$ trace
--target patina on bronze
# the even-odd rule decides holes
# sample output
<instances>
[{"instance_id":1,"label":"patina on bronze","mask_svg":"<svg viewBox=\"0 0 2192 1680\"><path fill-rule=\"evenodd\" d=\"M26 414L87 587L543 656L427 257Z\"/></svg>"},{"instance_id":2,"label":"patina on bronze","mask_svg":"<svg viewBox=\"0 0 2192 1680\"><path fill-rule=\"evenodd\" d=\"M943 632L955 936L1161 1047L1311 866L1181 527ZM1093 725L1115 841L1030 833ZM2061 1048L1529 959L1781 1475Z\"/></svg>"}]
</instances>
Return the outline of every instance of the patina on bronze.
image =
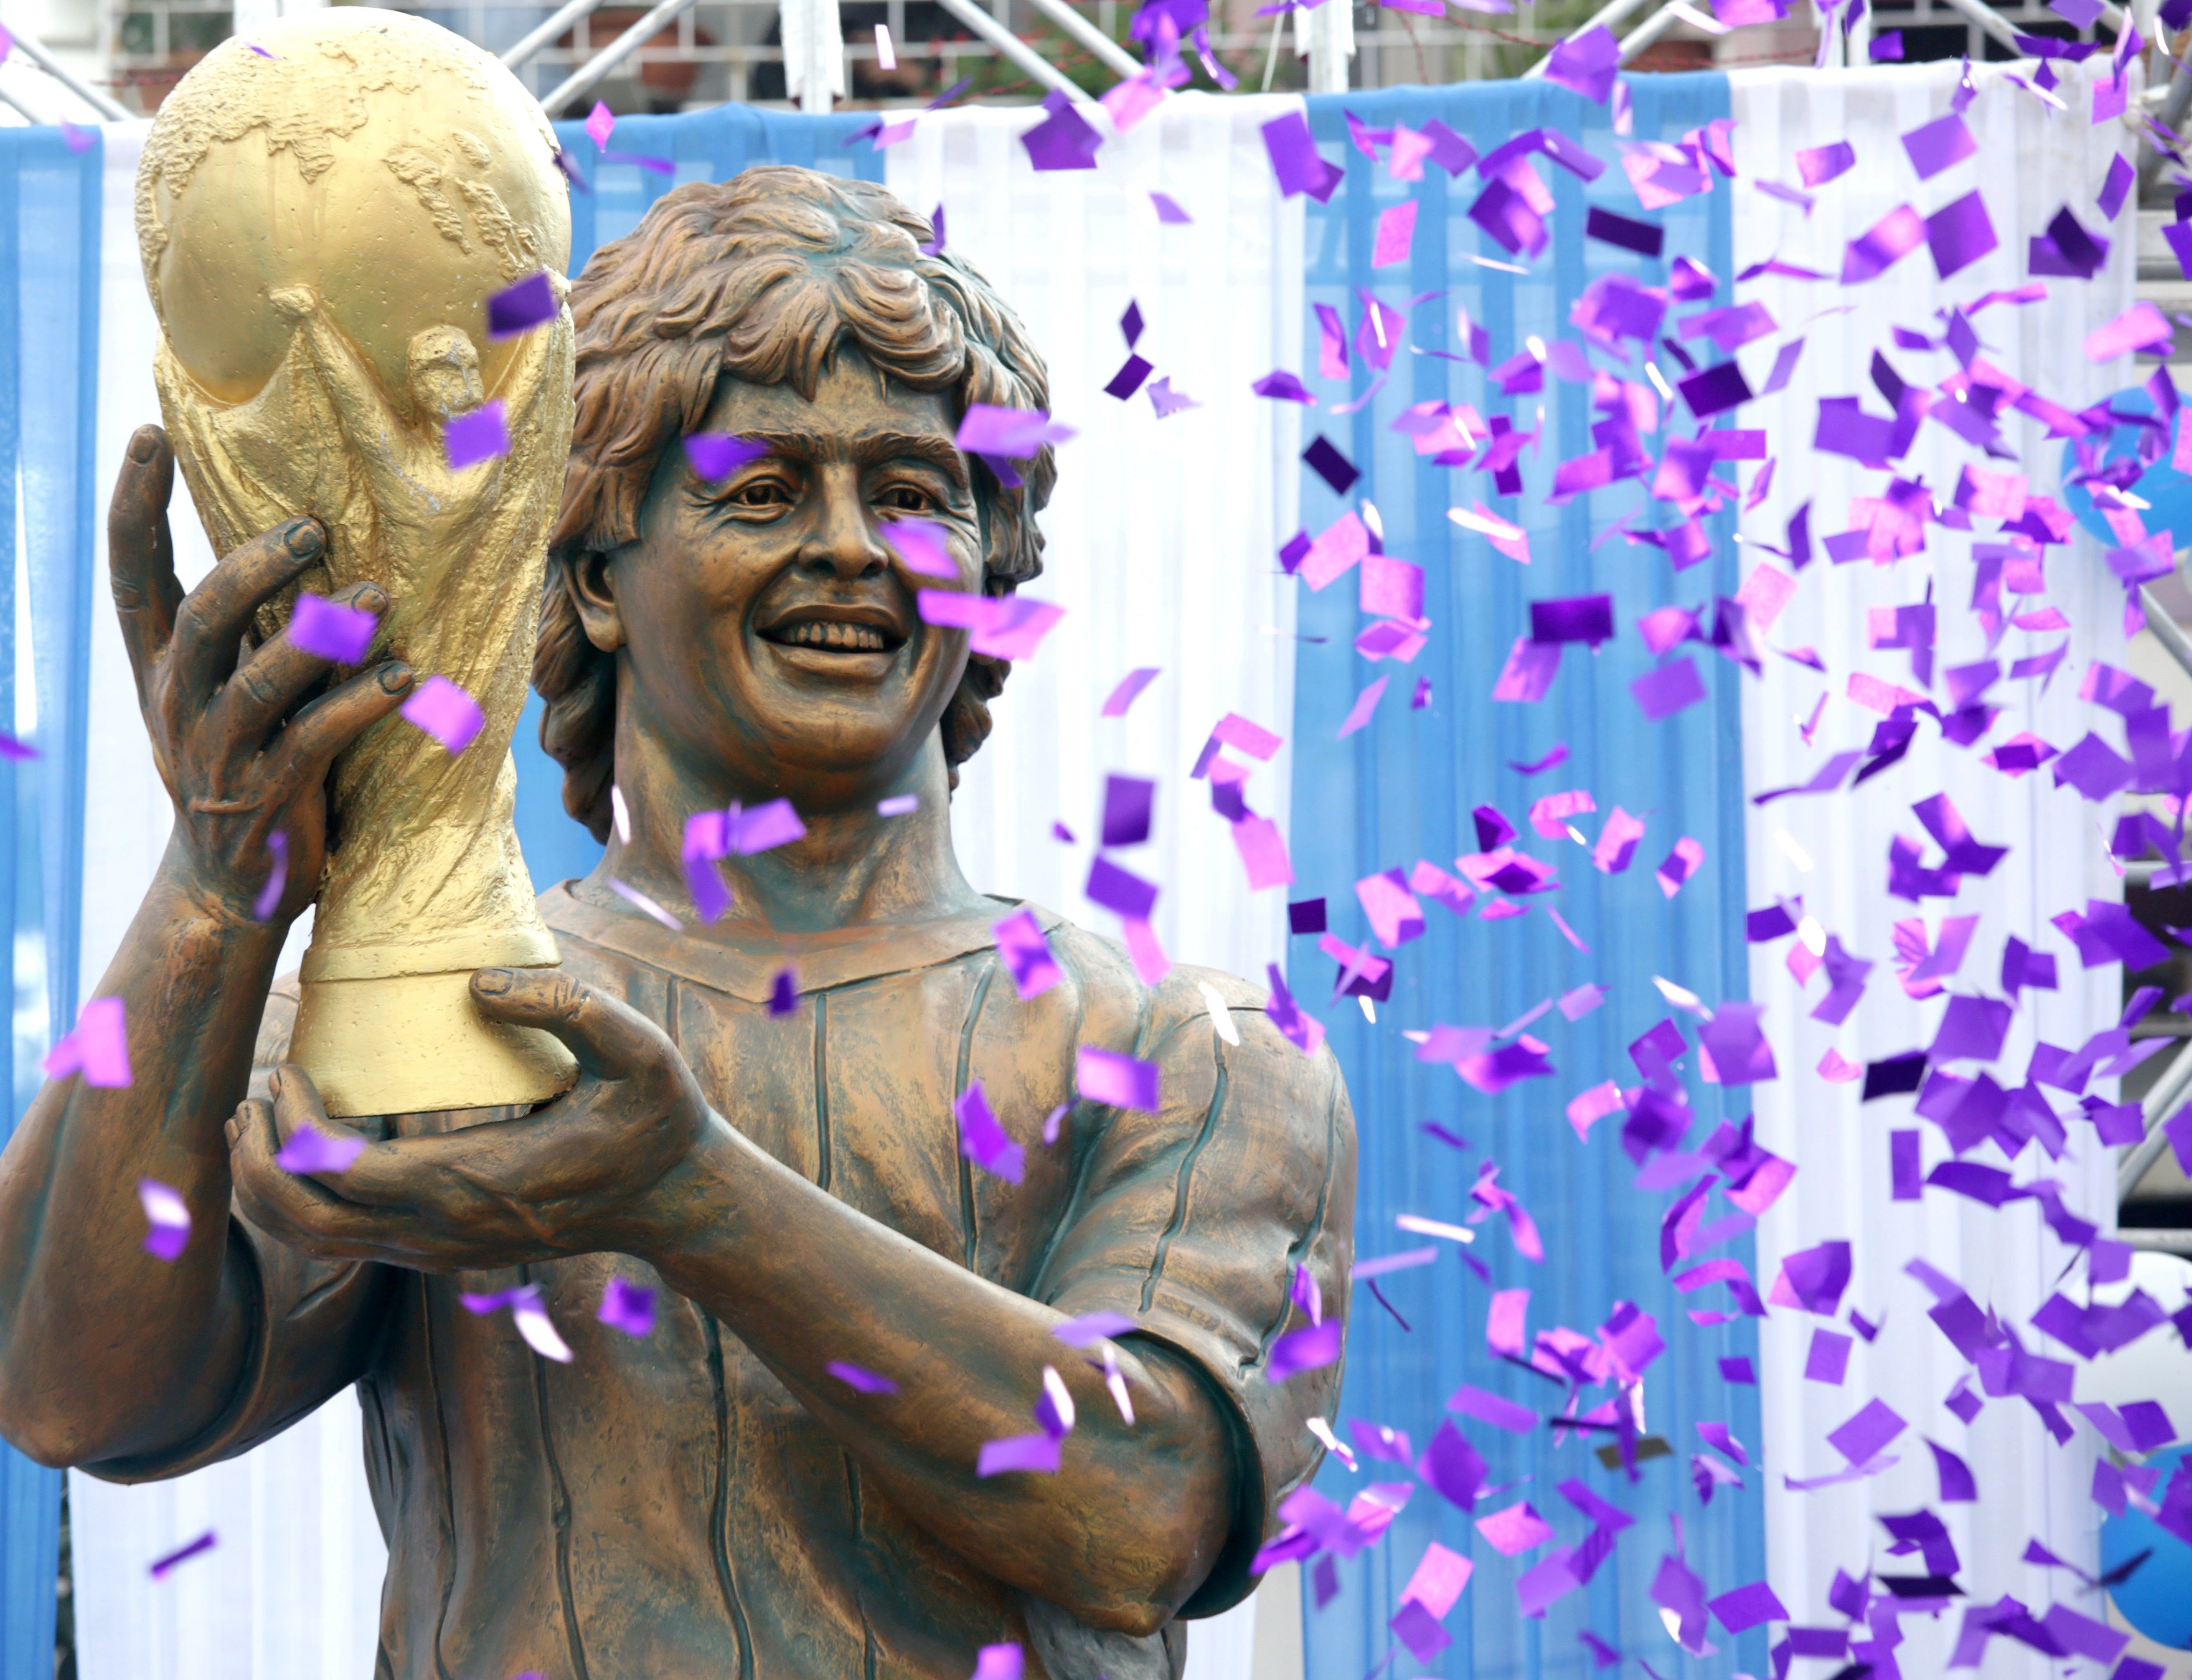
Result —
<instances>
[{"instance_id":1,"label":"patina on bronze","mask_svg":"<svg viewBox=\"0 0 2192 1680\"><path fill-rule=\"evenodd\" d=\"M238 662L239 632L322 551L320 527L302 520L243 545L183 598L165 541L172 457L158 431L140 432L113 501L114 586L177 821L167 860L100 993L126 1000L137 1083L120 1091L49 1085L0 1158L0 1430L38 1459L123 1480L160 1477L245 1449L354 1382L367 1409L368 1470L391 1553L376 1672L393 1677L968 1677L984 1644L1022 1643L1032 1677L1146 1680L1180 1671L1181 1620L1237 1602L1279 1501L1318 1461L1308 1419L1333 1414L1337 1367L1267 1381L1273 1341L1307 1322L1288 1285L1304 1266L1328 1312L1345 1311L1355 1171L1351 1113L1330 1052L1306 1058L1271 1026L1259 989L1192 969L1144 989L1121 948L1038 910L1064 978L1025 1001L999 963L990 925L1011 908L965 883L950 842L953 767L979 747L1006 671L921 619L887 525L910 515L943 525L964 588L1007 591L1036 573L1049 457L1017 462L1012 487L951 443L969 403L1047 408L1043 369L1002 301L882 188L792 169L763 169L668 194L633 235L599 251L574 289L577 420L534 666L569 809L608 843L595 875L541 894L562 970L483 969L471 991L487 1015L554 1033L579 1062L575 1089L534 1111L434 1113L345 1126L283 1052L290 993L272 985L283 929L311 896L305 868L271 924L251 918L271 820L317 861L334 755L386 723L413 677L393 664L340 682L276 637ZM806 821L804 839L725 864L729 913L696 924L680 854L689 814L783 797ZM1077 1413L1056 1473L975 1474L984 1443L1028 1431L1048 1366ZM1077 1100L1074 1062L1089 1045L1158 1064L1158 1112ZM531 1284L575 1357L556 1364L459 1300ZM1026 1157L1011 1182L962 1156L952 1107L975 1080ZM179 1186L197 1226L172 1266L139 1249L140 1177ZM369 1140L346 1174L291 1176L272 1157L305 1124ZM1105 1386L1101 1356L1053 1334L1065 1319L1103 1311L1136 1323L1109 1345L1133 1403L1129 1425ZM700 431L761 438L770 452L720 483L697 479L680 443ZM658 1291L652 1333L635 1339L595 1316L612 1279ZM677 931L639 914L613 882L671 907ZM772 977L791 965L799 1007L771 1014ZM847 1383L833 1363L887 1378L888 1393ZM262 1015L267 1080L247 1098Z\"/></svg>"}]
</instances>

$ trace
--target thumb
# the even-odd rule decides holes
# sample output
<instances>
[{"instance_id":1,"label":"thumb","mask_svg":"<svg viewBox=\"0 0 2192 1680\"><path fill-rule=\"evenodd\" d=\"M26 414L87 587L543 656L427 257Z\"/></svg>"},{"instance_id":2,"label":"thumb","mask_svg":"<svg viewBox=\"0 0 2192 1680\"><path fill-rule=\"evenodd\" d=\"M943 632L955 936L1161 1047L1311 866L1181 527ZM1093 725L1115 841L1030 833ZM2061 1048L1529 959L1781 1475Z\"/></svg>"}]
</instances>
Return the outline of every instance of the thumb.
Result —
<instances>
[{"instance_id":1,"label":"thumb","mask_svg":"<svg viewBox=\"0 0 2192 1680\"><path fill-rule=\"evenodd\" d=\"M490 1019L546 1031L570 1049L584 1072L597 1078L620 1080L658 1063L673 1047L657 1026L624 1003L605 996L558 969L490 968L475 971L470 990L476 1006Z\"/></svg>"}]
</instances>

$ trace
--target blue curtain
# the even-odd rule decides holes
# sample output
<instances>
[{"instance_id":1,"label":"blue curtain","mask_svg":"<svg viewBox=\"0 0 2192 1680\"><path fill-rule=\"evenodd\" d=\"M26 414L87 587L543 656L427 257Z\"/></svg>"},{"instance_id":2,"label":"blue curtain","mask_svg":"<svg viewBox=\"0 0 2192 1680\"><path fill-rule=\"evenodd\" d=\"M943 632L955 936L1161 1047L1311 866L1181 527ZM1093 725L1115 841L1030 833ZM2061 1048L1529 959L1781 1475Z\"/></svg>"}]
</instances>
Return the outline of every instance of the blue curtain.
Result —
<instances>
[{"instance_id":1,"label":"blue curtain","mask_svg":"<svg viewBox=\"0 0 2192 1680\"><path fill-rule=\"evenodd\" d=\"M605 157L578 121L556 123L559 142L588 187L572 192L573 242L570 272L575 277L600 245L630 232L656 199L676 186L692 180L722 181L752 165L786 163L869 180L882 180L884 158L867 140L849 139L865 120L858 115L806 115L728 105L709 111L670 117L619 117ZM602 849L562 808L560 769L539 746L541 701L530 695L512 746L517 780L516 807L517 832L536 888L590 872ZM674 174L625 160L636 157L674 164Z\"/></svg>"},{"instance_id":2,"label":"blue curtain","mask_svg":"<svg viewBox=\"0 0 2192 1680\"><path fill-rule=\"evenodd\" d=\"M0 759L0 867L9 884L1 932L14 965L14 1018L5 1047L10 1129L37 1083L37 1059L73 1020L79 980L89 616L94 591L94 436L97 372L101 147L94 134L83 152L71 151L54 129L0 129L0 535L8 556L0 573L0 728L13 733L26 662L34 681L38 761L21 766ZM53 1667L60 1477L0 1444L0 1680L45 1680ZM16 643L18 574L27 580L33 644L26 662Z\"/></svg>"},{"instance_id":3,"label":"blue curtain","mask_svg":"<svg viewBox=\"0 0 2192 1680\"><path fill-rule=\"evenodd\" d=\"M1368 665L1350 646L1363 626L1354 574L1300 597L1293 823L1297 897L1326 896L1334 931L1354 944L1370 939L1352 884L1370 873L1477 851L1470 809L1493 802L1524 831L1518 845L1557 866L1565 886L1514 921L1463 921L1427 901L1428 935L1398 950L1394 987L1373 1027L1352 1001L1329 1003L1335 968L1306 938L1293 942L1295 991L1326 1020L1352 1091L1361 1146L1358 1256L1420 1244L1392 1222L1403 1211L1457 1220L1480 1163L1491 1158L1544 1231L1545 1263L1522 1260L1498 1219L1480 1226L1475 1248L1498 1289L1530 1289L1530 1333L1560 1324L1591 1335L1624 1299L1654 1314L1669 1347L1646 1374L1647 1423L1677 1454L1646 1462L1633 1488L1574 1441L1559 1449L1459 1419L1498 1483L1521 1484L1479 1505L1479 1516L1524 1498L1573 1546L1589 1527L1554 1489L1577 1476L1639 1519L1591 1583L1533 1622L1518 1616L1514 1581L1542 1552L1507 1560L1472 1532L1470 1519L1423 1486L1379 1545L1340 1569L1340 1597L1304 1614L1311 1680L1358 1680L1395 1649L1394 1675L1470 1674L1481 1680L1592 1674L1584 1628L1666 1673L1699 1671L1671 1645L1647 1595L1681 1512L1689 1563L1718 1593L1764 1575L1761 1500L1755 1469L1701 1511L1687 1475L1698 1420L1724 1420L1752 1449L1759 1443L1756 1391L1724 1382L1716 1359L1757 1351L1750 1323L1700 1329L1683 1315L1725 1294L1677 1296L1658 1265L1662 1197L1639 1192L1609 1120L1581 1145L1562 1114L1570 1096L1601 1081L1636 1082L1625 1046L1668 1013L1648 979L1663 974L1713 1002L1744 997L1741 768L1735 667L1693 645L1710 698L1658 725L1645 722L1627 688L1651 663L1633 627L1637 616L1666 603L1704 609L1737 586L1732 514L1711 521L1712 558L1677 574L1657 549L1632 547L1608 528L1645 502L1636 479L1547 506L1554 464L1591 451L1589 389L1547 375L1543 393L1506 398L1478 367L1401 350L1377 398L1350 417L1310 409L1304 430L1327 436L1363 473L1345 501L1305 471L1302 517L1312 533L1366 499L1382 516L1385 550L1424 567L1430 643L1412 666ZM1664 266L1582 237L1586 204L1638 214L1603 108L1544 83L1499 82L1310 99L1312 132L1347 180L1307 221L1308 301L1338 307L1353 332L1363 290L1407 311L1413 344L1455 352L1457 305L1490 332L1494 366L1537 338L1572 337L1567 313L1590 277L1618 269L1664 284ZM1445 1253L1436 1268L1396 1273L1380 1283L1407 1329L1358 1287L1348 1346L1343 1414L1409 1431L1420 1451L1464 1381L1550 1413L1564 1391L1493 1357L1484 1342L1489 1291ZM1549 248L1522 276L1476 266L1469 257L1510 258L1465 215L1481 182L1426 166L1420 183L1401 183L1347 143L1346 110L1373 128L1439 119L1485 151L1540 125L1579 138L1610 165L1592 185L1538 160L1556 200ZM1413 1056L1402 1029L1505 1024L1544 998L1595 980L1613 988L1604 1006L1570 1025L1556 1012L1537 1023L1559 1072L1487 1097ZM1431 399L1467 403L1530 431L1542 402L1545 429L1519 498L1493 497L1487 474L1432 466L1391 424L1403 408ZM1611 592L1621 635L1595 655L1573 646L1546 700L1495 705L1489 694L1533 599ZM1431 1539L1474 1558L1476 1576L1447 1622L1455 1646L1426 1671L1387 1631L1398 1592ZM1649 825L1630 871L1602 876L1578 847L1537 838L1523 814L1544 793L1582 788L1597 799L1590 834L1617 803ZM1729 111L1722 76L1633 77L1635 139L1673 138ZM1684 254L1713 271L1730 302L1730 186L1664 210L1665 260ZM1533 563L1521 567L1446 517L1478 498L1528 531ZM1371 268L1379 213L1409 196L1420 204L1407 263ZM1670 902L1652 872L1682 835L1703 843L1705 867ZM1741 1119L1742 1094L1693 1085L1693 1148L1721 1116ZM1704 1671L1766 1671L1764 1630L1728 1640ZM1343 741L1334 733L1364 687L1393 677L1370 726ZM1341 1504L1380 1467L1354 1476L1328 1460L1317 1485ZM1534 778L1513 771L1563 742L1568 762ZM1591 953L1574 950L1547 920L1556 906ZM1420 1129L1432 1119L1470 1140L1465 1154ZM1306 310L1305 368L1317 367L1316 320ZM1419 677L1433 685L1428 710L1408 704ZM1372 374L1356 356L1351 396L1362 395ZM1721 1251L1751 1262L1750 1238Z\"/></svg>"}]
</instances>

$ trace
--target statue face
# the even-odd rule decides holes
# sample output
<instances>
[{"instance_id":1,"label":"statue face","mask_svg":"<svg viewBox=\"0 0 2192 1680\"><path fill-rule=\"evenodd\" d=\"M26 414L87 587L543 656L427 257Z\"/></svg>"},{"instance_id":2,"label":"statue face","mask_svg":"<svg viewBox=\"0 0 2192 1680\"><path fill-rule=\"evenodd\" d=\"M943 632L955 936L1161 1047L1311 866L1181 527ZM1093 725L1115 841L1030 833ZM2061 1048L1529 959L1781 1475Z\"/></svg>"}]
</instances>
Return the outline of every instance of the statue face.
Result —
<instances>
[{"instance_id":1,"label":"statue face","mask_svg":"<svg viewBox=\"0 0 2192 1680\"><path fill-rule=\"evenodd\" d=\"M634 725L710 785L788 794L805 810L855 802L899 780L917 752L940 750L937 726L965 668L966 632L926 626L916 614L916 591L953 586L907 571L879 537L892 517L914 516L943 525L965 589L977 588L982 574L980 518L947 396L908 391L852 351L837 357L810 403L794 388L722 378L703 430L770 443L772 452L715 484L699 480L681 449L666 453L642 508L640 540L614 556L596 598L613 595L626 671L620 700Z\"/></svg>"}]
</instances>

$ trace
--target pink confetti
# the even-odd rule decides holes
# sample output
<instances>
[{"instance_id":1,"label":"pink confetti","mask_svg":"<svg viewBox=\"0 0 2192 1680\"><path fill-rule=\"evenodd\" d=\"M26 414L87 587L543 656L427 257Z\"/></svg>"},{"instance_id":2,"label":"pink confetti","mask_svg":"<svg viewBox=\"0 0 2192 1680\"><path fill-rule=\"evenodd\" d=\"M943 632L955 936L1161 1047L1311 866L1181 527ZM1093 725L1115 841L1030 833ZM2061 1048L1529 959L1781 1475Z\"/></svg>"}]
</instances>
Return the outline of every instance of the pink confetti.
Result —
<instances>
[{"instance_id":1,"label":"pink confetti","mask_svg":"<svg viewBox=\"0 0 2192 1680\"><path fill-rule=\"evenodd\" d=\"M483 713L475 700L460 687L438 674L430 677L400 709L404 719L439 741L453 757L462 753L477 736L486 723Z\"/></svg>"},{"instance_id":2,"label":"pink confetti","mask_svg":"<svg viewBox=\"0 0 2192 1680\"><path fill-rule=\"evenodd\" d=\"M1521 1502L1477 1521L1475 1526L1486 1540L1505 1557L1515 1557L1542 1545L1553 1537L1554 1530L1527 1502Z\"/></svg>"},{"instance_id":3,"label":"pink confetti","mask_svg":"<svg viewBox=\"0 0 2192 1680\"><path fill-rule=\"evenodd\" d=\"M1384 210L1379 216L1371 262L1373 268L1392 266L1406 262L1409 256L1419 211L1419 202L1412 197Z\"/></svg>"},{"instance_id":4,"label":"pink confetti","mask_svg":"<svg viewBox=\"0 0 2192 1680\"><path fill-rule=\"evenodd\" d=\"M102 997L84 1004L73 1031L63 1036L41 1063L41 1070L50 1078L62 1078L80 1072L86 1086L101 1089L123 1089L132 1084L128 1043L125 1005L120 997Z\"/></svg>"}]
</instances>

